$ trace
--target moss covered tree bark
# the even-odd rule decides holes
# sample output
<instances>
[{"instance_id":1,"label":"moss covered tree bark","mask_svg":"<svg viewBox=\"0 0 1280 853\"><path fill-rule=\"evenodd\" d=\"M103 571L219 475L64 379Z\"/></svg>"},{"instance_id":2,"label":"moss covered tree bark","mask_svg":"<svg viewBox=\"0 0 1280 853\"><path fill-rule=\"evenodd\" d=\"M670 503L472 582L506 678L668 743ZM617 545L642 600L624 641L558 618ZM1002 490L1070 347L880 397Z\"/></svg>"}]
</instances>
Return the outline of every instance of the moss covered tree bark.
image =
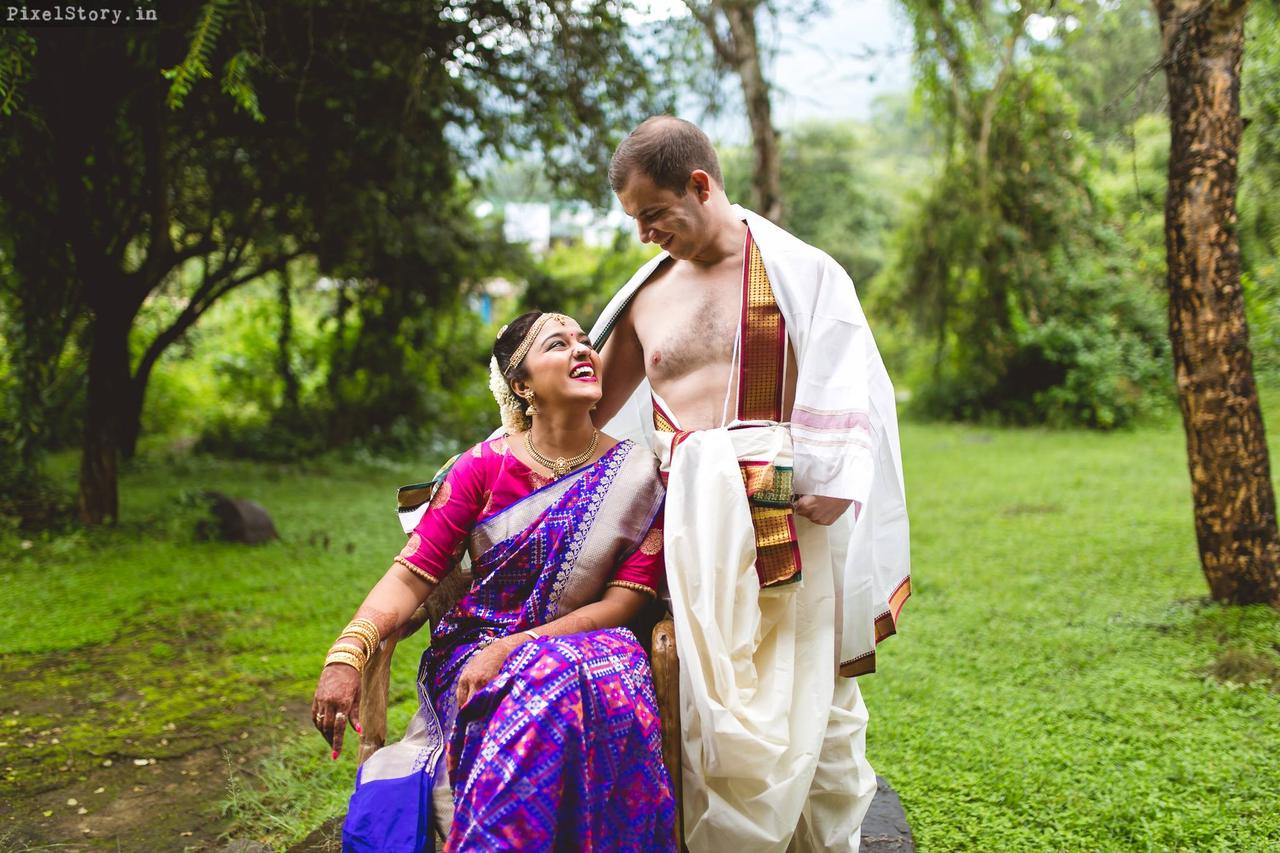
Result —
<instances>
[{"instance_id":1,"label":"moss covered tree bark","mask_svg":"<svg viewBox=\"0 0 1280 853\"><path fill-rule=\"evenodd\" d=\"M1178 394L1187 440L1197 536L1203 569L1215 600L1236 604L1267 603L1280 606L1280 545L1268 450L1254 375L1241 282L1237 216L1238 158L1243 127L1239 100L1246 0L1155 0L1160 21L1170 105L1171 141L1166 217L1170 333Z\"/></svg>"},{"instance_id":2,"label":"moss covered tree bark","mask_svg":"<svg viewBox=\"0 0 1280 853\"><path fill-rule=\"evenodd\" d=\"M763 0L686 0L686 5L705 31L719 59L739 77L752 138L753 165L751 185L752 191L752 205L759 214L775 222L782 223L784 214L781 181L781 157L778 133L772 121L771 88L764 71L764 58L757 29L756 12L769 7ZM721 30L720 19L725 21L726 27Z\"/></svg>"}]
</instances>

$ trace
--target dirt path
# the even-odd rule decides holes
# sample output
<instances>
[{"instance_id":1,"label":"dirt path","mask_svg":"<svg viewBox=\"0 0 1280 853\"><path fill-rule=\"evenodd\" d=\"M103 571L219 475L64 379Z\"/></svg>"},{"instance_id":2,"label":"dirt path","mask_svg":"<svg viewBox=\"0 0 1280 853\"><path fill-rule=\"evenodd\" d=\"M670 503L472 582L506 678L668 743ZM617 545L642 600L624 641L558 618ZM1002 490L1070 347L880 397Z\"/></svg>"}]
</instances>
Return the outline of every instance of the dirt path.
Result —
<instances>
[{"instance_id":1,"label":"dirt path","mask_svg":"<svg viewBox=\"0 0 1280 853\"><path fill-rule=\"evenodd\" d=\"M211 640L196 641L176 650L161 641L157 629L142 627L108 646L48 655L11 655L0 657L0 762L6 794L0 801L0 850L200 851L223 848L231 820L219 813L233 775L250 767L283 730L295 730L306 721L308 709L300 703L265 707L269 691L234 676Z\"/></svg>"}]
</instances>

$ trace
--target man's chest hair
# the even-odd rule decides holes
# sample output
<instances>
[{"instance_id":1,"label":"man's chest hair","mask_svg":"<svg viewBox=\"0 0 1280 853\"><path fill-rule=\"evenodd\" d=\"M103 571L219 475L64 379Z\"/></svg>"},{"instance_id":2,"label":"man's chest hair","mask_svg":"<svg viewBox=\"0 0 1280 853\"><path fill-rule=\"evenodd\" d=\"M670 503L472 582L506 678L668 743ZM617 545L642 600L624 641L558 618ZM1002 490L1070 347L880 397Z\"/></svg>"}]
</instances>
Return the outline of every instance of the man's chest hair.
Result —
<instances>
[{"instance_id":1,"label":"man's chest hair","mask_svg":"<svg viewBox=\"0 0 1280 853\"><path fill-rule=\"evenodd\" d=\"M676 378L697 370L720 364L727 365L731 360L741 300L739 284L732 280L688 280L669 276L646 287L638 299L634 316L636 332L645 356L646 374L654 379Z\"/></svg>"}]
</instances>

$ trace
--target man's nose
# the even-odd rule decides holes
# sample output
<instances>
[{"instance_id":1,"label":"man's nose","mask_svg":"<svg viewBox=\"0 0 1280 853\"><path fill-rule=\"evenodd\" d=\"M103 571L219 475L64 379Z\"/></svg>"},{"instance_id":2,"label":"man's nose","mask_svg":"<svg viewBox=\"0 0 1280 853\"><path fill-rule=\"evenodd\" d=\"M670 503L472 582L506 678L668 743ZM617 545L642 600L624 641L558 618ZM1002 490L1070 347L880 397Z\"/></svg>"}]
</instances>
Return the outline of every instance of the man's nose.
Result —
<instances>
[{"instance_id":1,"label":"man's nose","mask_svg":"<svg viewBox=\"0 0 1280 853\"><path fill-rule=\"evenodd\" d=\"M643 244L652 242L651 235L651 229L645 225L638 222L637 227L639 238Z\"/></svg>"}]
</instances>

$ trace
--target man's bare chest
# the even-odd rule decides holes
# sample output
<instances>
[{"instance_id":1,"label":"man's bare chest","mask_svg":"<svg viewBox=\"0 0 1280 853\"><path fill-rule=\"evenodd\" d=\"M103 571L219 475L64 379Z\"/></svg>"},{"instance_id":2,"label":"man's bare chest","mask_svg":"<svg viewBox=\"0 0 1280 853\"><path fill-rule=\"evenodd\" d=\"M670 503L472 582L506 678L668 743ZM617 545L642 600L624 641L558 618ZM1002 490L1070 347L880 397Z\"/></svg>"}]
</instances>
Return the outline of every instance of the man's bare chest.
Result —
<instances>
[{"instance_id":1,"label":"man's bare chest","mask_svg":"<svg viewBox=\"0 0 1280 853\"><path fill-rule=\"evenodd\" d=\"M725 277L714 280L688 280L672 279L654 283L647 291L637 313L635 328L644 353L646 376L657 382L673 380L697 371L728 366L731 361L741 306L741 283Z\"/></svg>"}]
</instances>

